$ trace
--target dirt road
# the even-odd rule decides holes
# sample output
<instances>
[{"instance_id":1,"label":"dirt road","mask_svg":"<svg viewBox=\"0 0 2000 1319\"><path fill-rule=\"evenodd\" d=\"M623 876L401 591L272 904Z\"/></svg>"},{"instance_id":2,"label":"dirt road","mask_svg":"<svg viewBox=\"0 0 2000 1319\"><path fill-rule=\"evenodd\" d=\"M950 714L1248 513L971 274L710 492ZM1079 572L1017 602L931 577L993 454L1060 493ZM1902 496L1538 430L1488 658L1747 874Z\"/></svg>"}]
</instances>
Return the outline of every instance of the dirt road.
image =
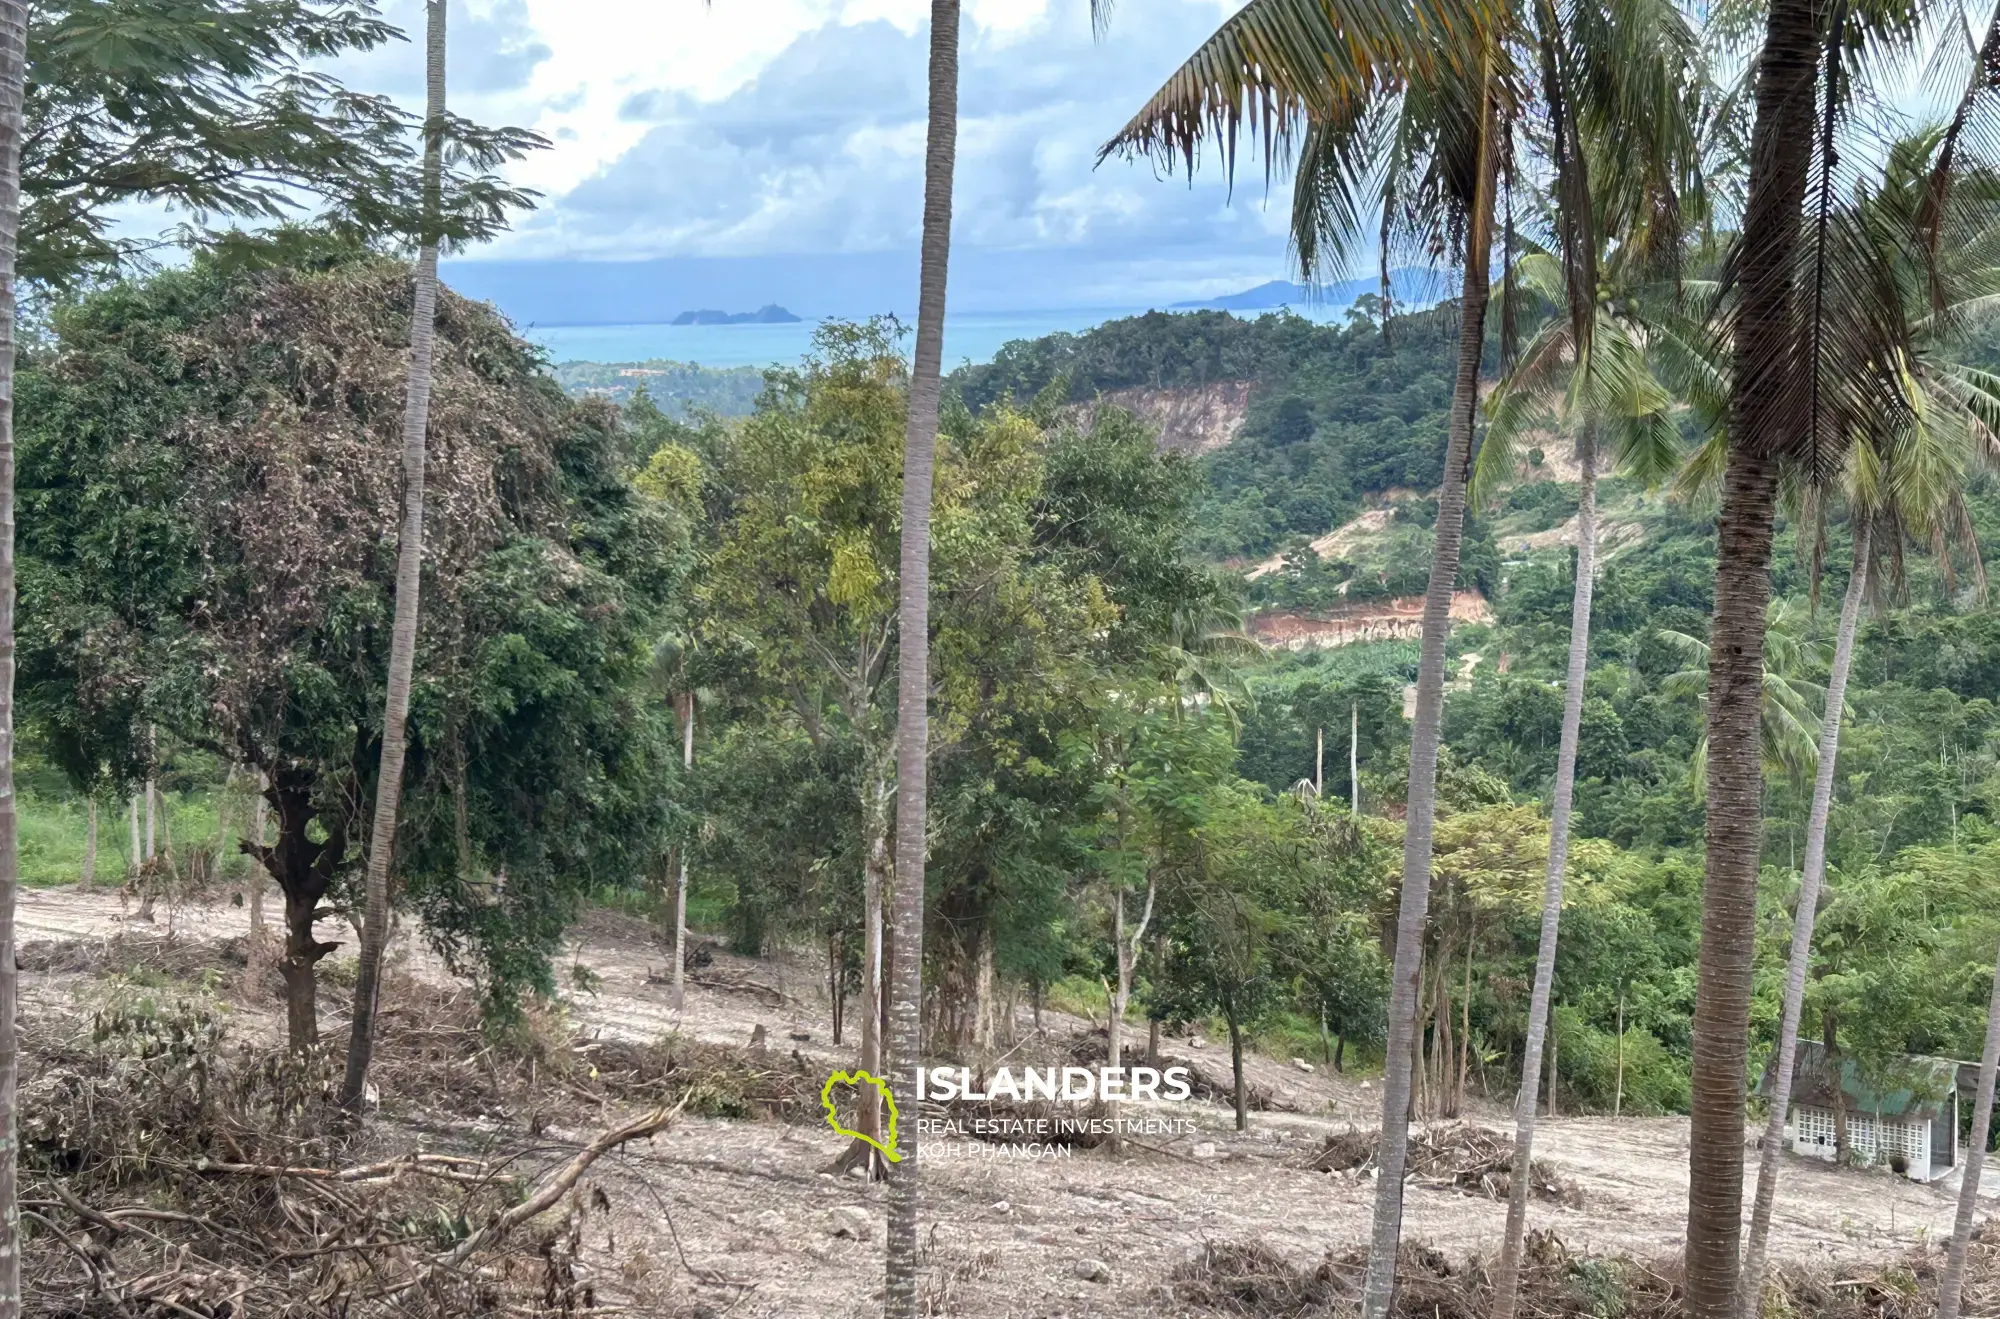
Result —
<instances>
[{"instance_id":1,"label":"dirt road","mask_svg":"<svg viewBox=\"0 0 2000 1319\"><path fill-rule=\"evenodd\" d=\"M1182 1314L1163 1286L1170 1270L1207 1241L1258 1240L1302 1261L1365 1239L1375 1184L1298 1167L1330 1130L1373 1125L1377 1093L1368 1081L1299 1070L1290 1060L1255 1058L1250 1079L1296 1111L1255 1114L1249 1134L1234 1133L1227 1109L1199 1102L1160 1106L1163 1114L1197 1119L1200 1131L1150 1142L1118 1159L1095 1153L1025 1160L1005 1147L952 1139L924 1152L927 1292L936 1312L989 1318ZM870 1314L879 1303L884 1190L822 1172L845 1142L824 1128L693 1118L646 1146L599 1165L599 1180L618 1213L600 1248L607 1291L654 1298L634 1308L640 1313L822 1317ZM740 1045L762 1024L776 1047L796 1045L807 1058L852 1062L831 1049L829 1004L812 958L796 952L754 962L718 953L711 979L754 983L767 991L691 986L684 1015L672 1012L665 986L648 981L669 962L640 921L600 911L583 924L562 968L574 1013L588 1030L648 1042L670 1031ZM1555 1230L1574 1252L1626 1252L1645 1259L1678 1252L1683 1230L1688 1130L1685 1119L1560 1118L1545 1123L1536 1149L1582 1189L1581 1208L1538 1203L1531 1222ZM1785 1259L1880 1257L1949 1232L1953 1196L1885 1173L1846 1171L1788 1159L1772 1250ZM21 898L20 939L93 940L130 928L210 940L247 929L246 911L229 905L161 912L152 928L133 925L113 891L29 890ZM1481 1196L1414 1185L1407 1199L1406 1234L1460 1256L1495 1248L1506 1206ZM577 1105L555 1115L550 1137L584 1136L605 1123L604 1113ZM1225 1076L1227 1048L1177 1039L1170 1050ZM70 991L53 973L23 973L27 1009ZM243 1005L240 1029L276 1031L275 1003ZM339 988L322 991L323 1030L335 1038L345 1025ZM406 942L398 953L410 974L443 977L443 968ZM1082 1020L1046 1014L1045 1027L1057 1033L1086 1029ZM430 1133L437 1141L464 1140L479 1123ZM1504 1128L1506 1113L1492 1106L1473 1117ZM858 1235L835 1235L842 1220Z\"/></svg>"}]
</instances>

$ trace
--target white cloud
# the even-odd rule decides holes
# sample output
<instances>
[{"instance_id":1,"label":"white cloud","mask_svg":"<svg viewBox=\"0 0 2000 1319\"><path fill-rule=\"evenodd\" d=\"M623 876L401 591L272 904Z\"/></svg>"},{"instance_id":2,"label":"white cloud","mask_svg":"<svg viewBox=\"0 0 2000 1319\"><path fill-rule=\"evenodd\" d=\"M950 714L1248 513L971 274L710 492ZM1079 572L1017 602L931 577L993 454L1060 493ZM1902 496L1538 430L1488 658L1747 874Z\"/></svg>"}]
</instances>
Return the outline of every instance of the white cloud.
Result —
<instances>
[{"instance_id":1,"label":"white cloud","mask_svg":"<svg viewBox=\"0 0 2000 1319\"><path fill-rule=\"evenodd\" d=\"M544 193L542 207L469 261L740 261L807 255L890 258L915 251L921 209L929 3L916 0L450 0L452 109L482 122L535 128L553 144L511 169L515 181ZM1095 160L1097 149L1241 0L1120 0L1104 41L1093 38L1087 0L967 0L961 33L960 132L954 207L954 297L1024 308L1210 295L1282 275L1288 187L1267 189L1254 162L1233 195L1213 162L1194 181L1158 177L1146 163ZM414 110L420 106L423 0L384 0L384 11L412 40L339 61L333 71L357 89L390 93Z\"/></svg>"},{"instance_id":2,"label":"white cloud","mask_svg":"<svg viewBox=\"0 0 2000 1319\"><path fill-rule=\"evenodd\" d=\"M922 0L629 0L486 0L477 68L489 70L488 87L468 86L473 114L537 128L556 145L519 169L520 180L549 194L542 210L483 253L489 257L630 259L888 251L914 244L921 204L928 7ZM1101 250L1125 263L1156 257L1209 268L1237 247L1268 277L1282 241L1285 195L1265 197L1260 172L1230 200L1219 171L1162 181L1144 164L1094 162L1097 148L1231 8L1214 0L1168 0L1116 10L1107 40L1093 40L1086 0L973 0L961 34L960 128L954 240L961 248Z\"/></svg>"}]
</instances>

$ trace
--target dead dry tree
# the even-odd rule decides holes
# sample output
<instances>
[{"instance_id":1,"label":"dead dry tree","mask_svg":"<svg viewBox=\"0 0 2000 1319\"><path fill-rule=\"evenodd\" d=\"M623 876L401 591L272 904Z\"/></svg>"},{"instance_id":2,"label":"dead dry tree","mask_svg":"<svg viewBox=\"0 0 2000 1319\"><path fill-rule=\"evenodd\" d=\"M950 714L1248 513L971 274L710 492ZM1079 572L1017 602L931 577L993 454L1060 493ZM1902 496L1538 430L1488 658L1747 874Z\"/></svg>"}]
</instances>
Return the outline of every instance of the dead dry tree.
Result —
<instances>
[{"instance_id":1,"label":"dead dry tree","mask_svg":"<svg viewBox=\"0 0 2000 1319\"><path fill-rule=\"evenodd\" d=\"M484 1071L497 1109L518 1113L538 1102L527 1075L604 1106L643 1095L649 1107L567 1152L557 1165L535 1173L524 1160L545 1157L551 1141L500 1148L491 1139L385 1154L333 1103L338 1076L331 1056L233 1042L220 1002L189 985L180 999L158 986L160 968L219 983L186 943L158 939L141 948L92 947L88 966L108 978L91 1012L25 1017L23 1163L25 1313L69 1317L180 1315L214 1318L584 1313L598 1304L591 1271L581 1261L583 1220L609 1202L579 1184L602 1155L668 1129L686 1108L711 1102L700 1075L621 1076L619 1088L580 1092L589 1067L569 1035L520 1044L504 1056L478 1026L470 994L411 986L396 997L421 999L421 1024L385 1033L380 1061L415 1093L453 1104L448 1117L463 1121L466 1101L482 1101L467 1079ZM53 949L31 947L29 960L54 962ZM209 960L227 962L230 950L208 947Z\"/></svg>"}]
</instances>

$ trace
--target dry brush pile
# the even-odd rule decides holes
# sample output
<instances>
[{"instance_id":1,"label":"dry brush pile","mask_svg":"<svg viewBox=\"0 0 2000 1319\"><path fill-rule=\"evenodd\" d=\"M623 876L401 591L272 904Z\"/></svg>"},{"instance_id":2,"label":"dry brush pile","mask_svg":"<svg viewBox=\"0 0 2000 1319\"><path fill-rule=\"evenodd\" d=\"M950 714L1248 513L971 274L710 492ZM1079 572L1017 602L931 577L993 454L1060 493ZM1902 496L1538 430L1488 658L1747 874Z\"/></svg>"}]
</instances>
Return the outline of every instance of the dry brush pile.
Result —
<instances>
[{"instance_id":1,"label":"dry brush pile","mask_svg":"<svg viewBox=\"0 0 2000 1319\"><path fill-rule=\"evenodd\" d=\"M1462 1122L1449 1122L1411 1129L1407 1159L1407 1176L1424 1186L1459 1190L1504 1200L1510 1193L1515 1150L1514 1139L1500 1132ZM1301 1163L1310 1170L1358 1177L1371 1174L1378 1165L1379 1134L1373 1130L1350 1130L1327 1137L1321 1148ZM1531 1163L1532 1190L1538 1198L1576 1208L1583 1206L1582 1188L1560 1175L1554 1164L1536 1159Z\"/></svg>"},{"instance_id":2,"label":"dry brush pile","mask_svg":"<svg viewBox=\"0 0 2000 1319\"><path fill-rule=\"evenodd\" d=\"M1330 1253L1314 1266L1297 1265L1262 1243L1212 1243L1174 1269L1168 1285L1177 1300L1202 1310L1249 1319L1307 1319L1349 1313L1359 1297L1368 1258L1363 1247ZM1572 1255L1554 1233L1530 1231L1521 1281L1520 1313L1542 1319L1681 1319L1685 1312L1680 1262ZM1865 1266L1775 1266L1767 1281L1762 1314L1791 1319L1931 1319L1943 1251L1922 1246L1884 1264ZM1490 1262L1477 1257L1457 1263L1428 1246L1405 1244L1400 1257L1395 1319L1481 1319L1491 1311ZM1971 1250L1965 1292L1966 1314L2000 1314L2000 1233L1982 1229Z\"/></svg>"},{"instance_id":3,"label":"dry brush pile","mask_svg":"<svg viewBox=\"0 0 2000 1319\"><path fill-rule=\"evenodd\" d=\"M584 1176L601 1156L665 1129L682 1113L797 1102L796 1064L763 1065L670 1044L638 1049L580 1040L557 1011L541 1008L517 1029L497 1036L481 1027L474 992L399 980L391 991L374 1073L395 1111L364 1123L334 1105L340 1059L241 1037L230 995L247 973L243 943L132 938L23 948L24 967L81 977L75 1007L39 1003L23 1015L22 1195L27 1313L49 1317L174 1316L574 1315L601 1305L596 1271L580 1262L585 1224L610 1206ZM601 1134L582 1141L546 1136L557 1112Z\"/></svg>"}]
</instances>

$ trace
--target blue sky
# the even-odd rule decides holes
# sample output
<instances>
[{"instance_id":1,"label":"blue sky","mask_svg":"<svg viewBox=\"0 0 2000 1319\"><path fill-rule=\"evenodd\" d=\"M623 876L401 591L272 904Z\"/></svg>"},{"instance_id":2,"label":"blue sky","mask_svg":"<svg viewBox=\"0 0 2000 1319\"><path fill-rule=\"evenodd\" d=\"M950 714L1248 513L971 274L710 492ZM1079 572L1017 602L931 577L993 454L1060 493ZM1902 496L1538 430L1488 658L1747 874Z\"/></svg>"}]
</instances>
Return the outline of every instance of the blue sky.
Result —
<instances>
[{"instance_id":1,"label":"blue sky","mask_svg":"<svg viewBox=\"0 0 2000 1319\"><path fill-rule=\"evenodd\" d=\"M452 0L452 108L485 120L534 127L555 143L514 172L546 200L507 237L452 264L451 278L533 320L562 319L554 309L574 293L603 317L636 300L745 308L775 299L807 315L854 314L913 301L923 153L928 4L908 0ZM1233 193L1213 162L1193 182L1117 159L1094 168L1095 150L1233 8L1233 0L1153 0L1118 7L1105 40L1093 40L1086 0L970 0L964 14L953 296L959 310L1135 305L1220 294L1283 276L1288 188L1252 165ZM351 84L417 100L420 50L414 42L342 62ZM418 0L393 0L384 13L415 36L422 27Z\"/></svg>"}]
</instances>

